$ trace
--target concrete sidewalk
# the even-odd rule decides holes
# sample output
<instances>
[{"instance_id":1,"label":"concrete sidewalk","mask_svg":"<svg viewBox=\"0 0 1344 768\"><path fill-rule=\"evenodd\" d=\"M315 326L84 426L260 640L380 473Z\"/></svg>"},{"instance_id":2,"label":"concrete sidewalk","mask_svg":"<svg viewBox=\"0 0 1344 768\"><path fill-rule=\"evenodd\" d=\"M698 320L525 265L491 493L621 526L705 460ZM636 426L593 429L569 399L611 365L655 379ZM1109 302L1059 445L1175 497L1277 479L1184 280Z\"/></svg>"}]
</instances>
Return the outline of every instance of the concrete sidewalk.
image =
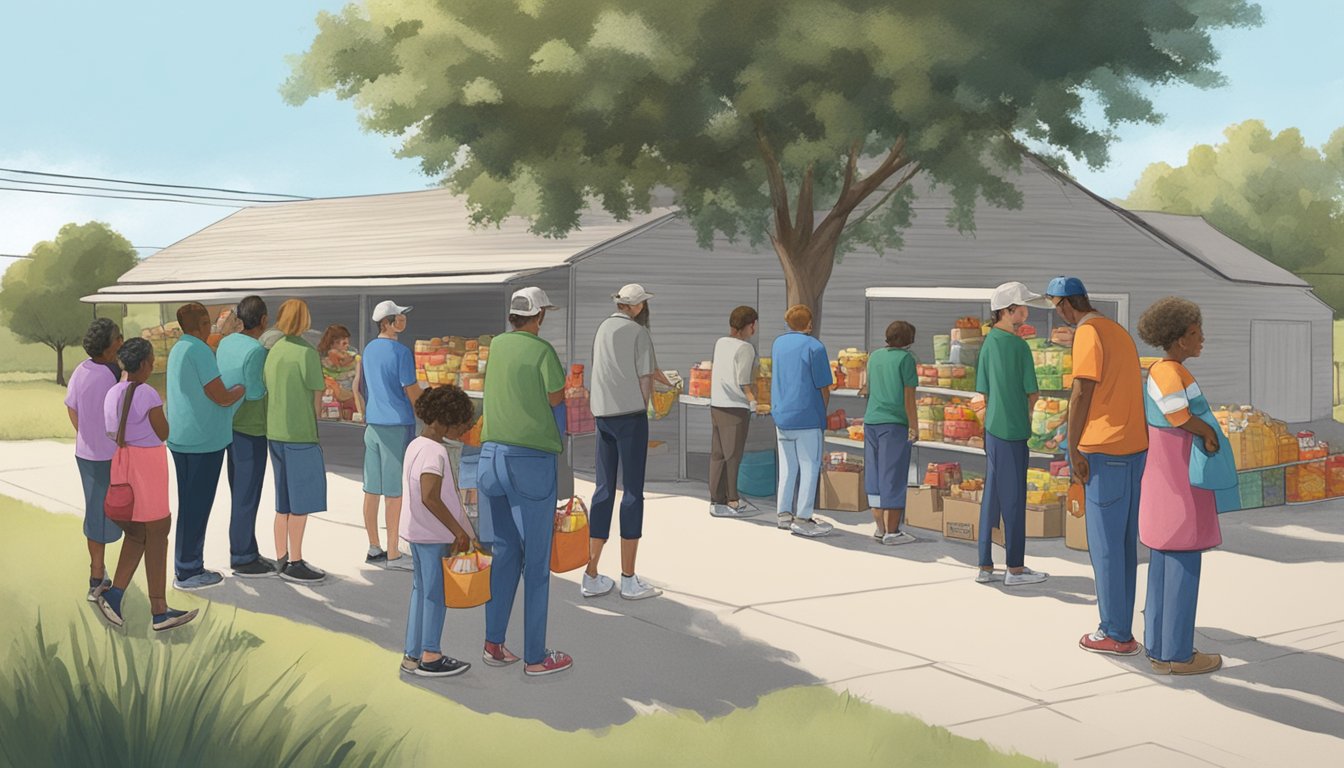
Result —
<instances>
[{"instance_id":1,"label":"concrete sidewalk","mask_svg":"<svg viewBox=\"0 0 1344 768\"><path fill-rule=\"evenodd\" d=\"M974 584L974 546L916 530L921 543L886 549L872 541L869 513L821 513L838 523L835 535L812 542L775 529L772 510L744 521L710 519L699 484L651 486L639 571L668 590L664 599L630 603L611 596L587 602L578 596L577 572L553 578L549 643L577 658L573 673L539 680L478 665L466 677L425 685L479 711L534 718L561 729L604 727L659 708L682 708L710 717L750 705L769 691L796 685L828 685L1007 750L1078 766L1203 766L1327 765L1344 763L1344 505L1335 503L1224 514L1225 545L1205 557L1198 640L1200 650L1223 653L1227 666L1216 675L1190 679L1153 677L1142 657L1120 660L1083 653L1075 644L1097 621L1088 556L1066 549L1061 540L1028 541L1028 564L1053 575L1046 584L1014 590ZM338 473L329 478L332 511L312 519L304 554L337 578L312 589L274 580L227 580L201 596L362 636L388 649L388 682L395 684L410 575L365 567L359 484ZM60 513L78 513L81 497L70 444L0 443L0 492ZM471 661L479 658L483 611L450 611L444 651ZM206 549L207 566L227 571L227 488L220 483ZM257 525L263 554L271 555L269 514ZM521 599L509 645L521 652ZM616 575L614 550L602 570ZM590 496L592 484L579 480L579 495ZM1139 568L1140 609L1147 568Z\"/></svg>"}]
</instances>

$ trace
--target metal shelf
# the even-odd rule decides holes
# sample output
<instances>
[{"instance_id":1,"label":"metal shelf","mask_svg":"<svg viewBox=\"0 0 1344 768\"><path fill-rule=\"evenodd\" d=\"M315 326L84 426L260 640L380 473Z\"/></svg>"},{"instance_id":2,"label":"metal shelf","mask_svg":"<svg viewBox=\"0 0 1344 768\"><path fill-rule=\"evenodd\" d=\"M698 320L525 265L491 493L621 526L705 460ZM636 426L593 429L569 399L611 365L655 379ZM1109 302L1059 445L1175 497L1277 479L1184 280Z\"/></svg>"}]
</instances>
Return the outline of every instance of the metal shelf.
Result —
<instances>
[{"instance_id":1,"label":"metal shelf","mask_svg":"<svg viewBox=\"0 0 1344 768\"><path fill-rule=\"evenodd\" d=\"M915 447L963 453L974 455L985 455L985 451L979 448L935 441L917 441L914 445ZM830 444L851 448L860 449L864 447L864 442L839 437L827 436L824 441ZM1046 459L1059 459L1061 454L1049 454L1030 451L1029 456L1033 458Z\"/></svg>"}]
</instances>

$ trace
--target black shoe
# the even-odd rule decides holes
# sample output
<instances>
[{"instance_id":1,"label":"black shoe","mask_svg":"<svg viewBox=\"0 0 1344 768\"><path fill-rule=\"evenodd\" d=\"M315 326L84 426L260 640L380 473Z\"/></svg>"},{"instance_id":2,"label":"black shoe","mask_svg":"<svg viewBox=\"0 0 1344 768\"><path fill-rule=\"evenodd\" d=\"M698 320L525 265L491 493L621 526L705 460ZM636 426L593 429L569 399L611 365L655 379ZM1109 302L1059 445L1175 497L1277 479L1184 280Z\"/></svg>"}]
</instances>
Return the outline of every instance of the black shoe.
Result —
<instances>
[{"instance_id":1,"label":"black shoe","mask_svg":"<svg viewBox=\"0 0 1344 768\"><path fill-rule=\"evenodd\" d=\"M447 677L459 675L466 672L470 667L470 663L457 660L450 657L444 656L432 662L426 663L422 662L415 670L416 676L433 677Z\"/></svg>"},{"instance_id":2,"label":"black shoe","mask_svg":"<svg viewBox=\"0 0 1344 768\"><path fill-rule=\"evenodd\" d=\"M274 575L277 573L276 567L274 561L270 561L264 558L259 558L250 563L234 567L232 570L234 576L245 578L259 578Z\"/></svg>"},{"instance_id":3,"label":"black shoe","mask_svg":"<svg viewBox=\"0 0 1344 768\"><path fill-rule=\"evenodd\" d=\"M380 549L376 553L368 554L366 556L366 563L381 565L387 561L387 551Z\"/></svg>"},{"instance_id":4,"label":"black shoe","mask_svg":"<svg viewBox=\"0 0 1344 768\"><path fill-rule=\"evenodd\" d=\"M326 578L325 572L311 567L302 560L298 560L289 563L279 577L290 582L311 584L320 583Z\"/></svg>"}]
</instances>

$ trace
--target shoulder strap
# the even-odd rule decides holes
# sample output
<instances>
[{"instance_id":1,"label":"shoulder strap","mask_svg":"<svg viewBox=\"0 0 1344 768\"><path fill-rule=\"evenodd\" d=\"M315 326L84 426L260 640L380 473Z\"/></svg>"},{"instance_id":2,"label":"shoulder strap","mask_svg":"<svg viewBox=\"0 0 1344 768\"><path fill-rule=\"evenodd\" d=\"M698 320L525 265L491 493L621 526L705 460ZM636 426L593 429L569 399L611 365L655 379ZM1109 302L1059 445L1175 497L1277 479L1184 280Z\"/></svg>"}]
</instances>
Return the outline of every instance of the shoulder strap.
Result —
<instances>
[{"instance_id":1,"label":"shoulder strap","mask_svg":"<svg viewBox=\"0 0 1344 768\"><path fill-rule=\"evenodd\" d=\"M116 439L117 447L125 447L125 433L127 426L129 412L135 391L139 384L138 382L131 382L124 397L122 412Z\"/></svg>"}]
</instances>

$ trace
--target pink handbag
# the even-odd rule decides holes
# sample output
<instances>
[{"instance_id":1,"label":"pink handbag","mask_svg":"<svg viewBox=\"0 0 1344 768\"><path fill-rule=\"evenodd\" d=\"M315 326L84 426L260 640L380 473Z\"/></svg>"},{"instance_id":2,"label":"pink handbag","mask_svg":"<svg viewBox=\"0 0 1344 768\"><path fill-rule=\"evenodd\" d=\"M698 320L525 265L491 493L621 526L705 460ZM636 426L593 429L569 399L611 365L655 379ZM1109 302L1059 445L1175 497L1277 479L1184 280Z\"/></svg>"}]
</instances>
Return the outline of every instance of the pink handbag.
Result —
<instances>
[{"instance_id":1,"label":"pink handbag","mask_svg":"<svg viewBox=\"0 0 1344 768\"><path fill-rule=\"evenodd\" d=\"M135 390L140 385L133 381L128 388L125 397L116 440L117 448L112 464L112 474L114 482L111 483L105 496L104 511L107 518L115 522L130 522L133 518L135 498L132 486L127 482L129 470L130 453L125 443L125 434L129 413ZM119 477L123 482L115 482Z\"/></svg>"}]
</instances>

